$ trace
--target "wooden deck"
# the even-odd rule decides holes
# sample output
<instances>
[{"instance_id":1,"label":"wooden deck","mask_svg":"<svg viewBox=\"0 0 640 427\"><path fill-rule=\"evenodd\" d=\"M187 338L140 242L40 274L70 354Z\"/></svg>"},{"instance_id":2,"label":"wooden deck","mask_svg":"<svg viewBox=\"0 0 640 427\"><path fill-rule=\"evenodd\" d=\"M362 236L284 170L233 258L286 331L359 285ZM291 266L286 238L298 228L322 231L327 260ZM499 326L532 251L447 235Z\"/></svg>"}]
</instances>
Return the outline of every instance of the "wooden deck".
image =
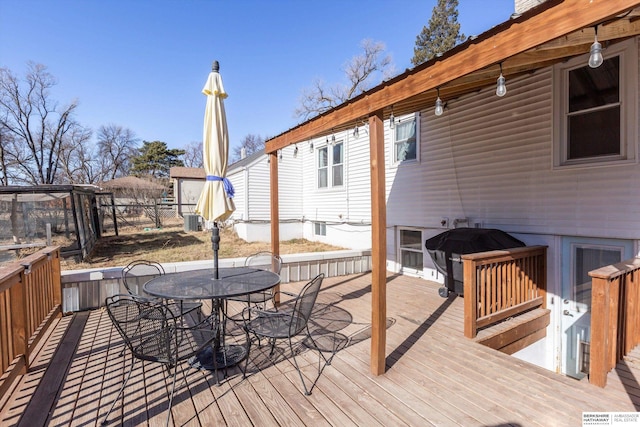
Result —
<instances>
[{"instance_id":1,"label":"wooden deck","mask_svg":"<svg viewBox=\"0 0 640 427\"><path fill-rule=\"evenodd\" d=\"M189 388L182 381L172 408L173 426L277 426L281 425L338 426L581 426L582 411L640 411L640 354L638 350L609 375L608 386L603 389L550 372L476 343L463 337L463 298L439 298L436 283L402 276L388 276L387 374L376 377L369 373L370 333L370 274L325 279L318 302L316 321L323 327L349 337L348 345L337 353L331 365L326 367L311 396L304 396L293 364L281 358L276 364L266 363L263 353L254 346L247 379L243 380L237 368L228 371L229 377L218 385L210 372L185 369ZM104 309L62 318L39 350L32 372L22 378L8 398L0 402L0 426L83 426L99 424L115 396L129 366L130 356L120 357L121 342ZM168 401L165 371L155 364L139 365L125 391L124 399L111 414L109 425L164 425ZM299 357L305 362L304 373L312 374L318 355L308 350ZM298 291L301 283L283 285L284 290ZM81 339L73 338L74 330Z\"/></svg>"}]
</instances>

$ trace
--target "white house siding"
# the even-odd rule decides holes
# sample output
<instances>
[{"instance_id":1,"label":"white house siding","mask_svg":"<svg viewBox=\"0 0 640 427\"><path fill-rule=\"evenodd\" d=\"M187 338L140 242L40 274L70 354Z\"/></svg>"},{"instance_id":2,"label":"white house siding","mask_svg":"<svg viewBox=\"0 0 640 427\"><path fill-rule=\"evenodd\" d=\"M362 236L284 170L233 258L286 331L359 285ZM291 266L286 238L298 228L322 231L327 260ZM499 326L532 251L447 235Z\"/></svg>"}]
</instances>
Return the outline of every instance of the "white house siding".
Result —
<instances>
[{"instance_id":1,"label":"white house siding","mask_svg":"<svg viewBox=\"0 0 640 427\"><path fill-rule=\"evenodd\" d=\"M448 217L451 225L454 218L470 218L470 225L477 223L485 227L497 227L512 232L632 239L640 239L640 209L637 203L629 203L640 198L640 169L637 163L619 166L554 169L552 165L552 134L553 112L551 69L546 69L529 77L508 81L508 94L503 98L496 97L491 88L457 100L449 100L444 116L436 117L431 110L423 110L421 124L421 162L389 168L387 175L387 218L389 227L407 225L430 229L431 235L440 231L439 222L441 217Z\"/></svg>"},{"instance_id":2,"label":"white house siding","mask_svg":"<svg viewBox=\"0 0 640 427\"><path fill-rule=\"evenodd\" d=\"M303 213L305 219L304 230L304 238L315 241L320 241L347 248L354 249L371 248L371 216L369 158L369 137L365 126L360 126L359 138L354 138L352 130L336 133L336 140L344 142L344 185L340 187L321 189L317 189L317 149L326 146L326 136L312 140L315 149L311 152L309 143L301 144L300 150L305 151L302 178L304 198ZM326 236L314 235L314 222L326 222Z\"/></svg>"},{"instance_id":3,"label":"white house siding","mask_svg":"<svg viewBox=\"0 0 640 427\"><path fill-rule=\"evenodd\" d=\"M248 241L270 241L271 236L270 231L270 168L267 155L260 155L242 167L232 168L228 176L234 186L236 193L234 200L236 209L231 218L234 222L234 228L241 238ZM282 152L282 158L279 162L279 198L280 236L281 240L288 240L302 237L302 199L301 195L302 183L300 179L302 163L301 152L295 159L293 155L294 147L287 147Z\"/></svg>"},{"instance_id":4,"label":"white house siding","mask_svg":"<svg viewBox=\"0 0 640 427\"><path fill-rule=\"evenodd\" d=\"M227 177L231 182L234 188L235 192L233 200L236 209L232 214L230 218L232 220L242 220L248 218L247 205L247 200L246 185L248 172L247 168L240 168L227 175Z\"/></svg>"}]
</instances>

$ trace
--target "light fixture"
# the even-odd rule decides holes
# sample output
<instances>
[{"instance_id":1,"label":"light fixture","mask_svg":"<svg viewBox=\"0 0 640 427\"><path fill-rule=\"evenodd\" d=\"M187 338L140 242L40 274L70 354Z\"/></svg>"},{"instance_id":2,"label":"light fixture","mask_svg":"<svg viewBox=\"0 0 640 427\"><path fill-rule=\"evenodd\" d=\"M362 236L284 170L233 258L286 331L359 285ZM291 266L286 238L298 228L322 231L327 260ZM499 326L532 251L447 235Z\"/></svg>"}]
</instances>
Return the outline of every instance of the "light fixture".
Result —
<instances>
[{"instance_id":1,"label":"light fixture","mask_svg":"<svg viewBox=\"0 0 640 427\"><path fill-rule=\"evenodd\" d=\"M588 63L589 67L594 68L598 68L603 63L602 48L601 44L598 42L597 35L597 24L594 28L595 34L594 42L590 48L590 55Z\"/></svg>"},{"instance_id":2,"label":"light fixture","mask_svg":"<svg viewBox=\"0 0 640 427\"><path fill-rule=\"evenodd\" d=\"M293 153L293 157L296 158L297 158L298 153L298 149L297 144L295 144Z\"/></svg>"},{"instance_id":3,"label":"light fixture","mask_svg":"<svg viewBox=\"0 0 640 427\"><path fill-rule=\"evenodd\" d=\"M331 144L331 145L335 145L336 140L335 136L336 135L332 133ZM333 128L332 131L333 133Z\"/></svg>"},{"instance_id":4,"label":"light fixture","mask_svg":"<svg viewBox=\"0 0 640 427\"><path fill-rule=\"evenodd\" d=\"M283 154L281 149L279 152L279 161L282 162L283 158Z\"/></svg>"},{"instance_id":5,"label":"light fixture","mask_svg":"<svg viewBox=\"0 0 640 427\"><path fill-rule=\"evenodd\" d=\"M390 128L393 129L395 128L395 119L393 111L393 106L392 106L390 118L389 117L390 124Z\"/></svg>"},{"instance_id":6,"label":"light fixture","mask_svg":"<svg viewBox=\"0 0 640 427\"><path fill-rule=\"evenodd\" d=\"M313 141L311 141L309 142L310 152L313 152L314 148L314 146Z\"/></svg>"},{"instance_id":7,"label":"light fixture","mask_svg":"<svg viewBox=\"0 0 640 427\"><path fill-rule=\"evenodd\" d=\"M354 138L359 138L359 130L357 122L356 122L354 127L353 134Z\"/></svg>"},{"instance_id":8,"label":"light fixture","mask_svg":"<svg viewBox=\"0 0 640 427\"><path fill-rule=\"evenodd\" d=\"M500 63L500 74L497 80L496 93L497 97L503 97L507 92L506 84L506 80L503 75L502 70L502 63Z\"/></svg>"},{"instance_id":9,"label":"light fixture","mask_svg":"<svg viewBox=\"0 0 640 427\"><path fill-rule=\"evenodd\" d=\"M437 88L437 98L435 102L435 108L434 112L436 116L440 116L443 114L444 110L444 105L439 95L439 88Z\"/></svg>"}]
</instances>

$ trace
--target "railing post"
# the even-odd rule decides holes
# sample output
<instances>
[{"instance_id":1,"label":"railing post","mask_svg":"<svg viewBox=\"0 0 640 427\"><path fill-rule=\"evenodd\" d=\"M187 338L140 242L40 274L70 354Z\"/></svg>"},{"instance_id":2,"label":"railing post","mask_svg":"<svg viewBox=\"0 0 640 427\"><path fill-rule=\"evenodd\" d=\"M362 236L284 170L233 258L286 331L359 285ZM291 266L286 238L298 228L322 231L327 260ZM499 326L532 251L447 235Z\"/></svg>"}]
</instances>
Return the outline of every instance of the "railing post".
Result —
<instances>
[{"instance_id":1,"label":"railing post","mask_svg":"<svg viewBox=\"0 0 640 427\"><path fill-rule=\"evenodd\" d=\"M593 277L592 282L592 300L591 333L589 382L600 387L605 387L607 381L609 352L610 341L609 330L610 313L609 306L610 299L609 290L609 282L605 279Z\"/></svg>"},{"instance_id":2,"label":"railing post","mask_svg":"<svg viewBox=\"0 0 640 427\"><path fill-rule=\"evenodd\" d=\"M60 254L60 247L56 247L48 254L51 256L52 272L52 276L53 296L54 298L53 305L62 305L62 296L61 277Z\"/></svg>"},{"instance_id":3,"label":"railing post","mask_svg":"<svg viewBox=\"0 0 640 427\"><path fill-rule=\"evenodd\" d=\"M477 295L477 285L476 264L473 260L467 259L463 259L463 272L464 294L464 333L466 338L474 338L477 334L477 323L476 321L478 316L477 312L478 308Z\"/></svg>"},{"instance_id":4,"label":"railing post","mask_svg":"<svg viewBox=\"0 0 640 427\"><path fill-rule=\"evenodd\" d=\"M25 271L23 268L19 275L19 283L15 284L9 291L10 295L12 315L13 339L14 354L22 356L24 362L20 374L24 374L27 372L29 360L28 355L28 342L29 338L28 329L29 320L28 316L27 293L25 277Z\"/></svg>"}]
</instances>

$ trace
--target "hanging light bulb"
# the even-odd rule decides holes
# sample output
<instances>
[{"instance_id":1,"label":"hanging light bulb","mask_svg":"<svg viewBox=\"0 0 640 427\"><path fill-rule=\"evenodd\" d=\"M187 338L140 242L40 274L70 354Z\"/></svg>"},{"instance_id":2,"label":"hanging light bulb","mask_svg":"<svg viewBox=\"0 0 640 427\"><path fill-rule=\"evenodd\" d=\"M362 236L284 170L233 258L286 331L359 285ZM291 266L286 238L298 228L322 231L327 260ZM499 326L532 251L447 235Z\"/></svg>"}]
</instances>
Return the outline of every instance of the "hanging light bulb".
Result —
<instances>
[{"instance_id":1,"label":"hanging light bulb","mask_svg":"<svg viewBox=\"0 0 640 427\"><path fill-rule=\"evenodd\" d=\"M593 43L590 48L590 55L588 63L589 67L596 68L603 64L603 60L602 51L602 47L597 38L597 26L595 26L595 38Z\"/></svg>"},{"instance_id":2,"label":"hanging light bulb","mask_svg":"<svg viewBox=\"0 0 640 427\"><path fill-rule=\"evenodd\" d=\"M435 102L435 108L434 112L436 116L440 116L443 114L444 110L444 105L439 95L439 88L437 88L437 98Z\"/></svg>"},{"instance_id":3,"label":"hanging light bulb","mask_svg":"<svg viewBox=\"0 0 640 427\"><path fill-rule=\"evenodd\" d=\"M336 139L334 134L332 134L331 143L331 145L335 145Z\"/></svg>"},{"instance_id":4,"label":"hanging light bulb","mask_svg":"<svg viewBox=\"0 0 640 427\"><path fill-rule=\"evenodd\" d=\"M499 97L503 97L507 92L506 84L506 80L503 75L502 72L502 63L500 63L500 75L497 80L496 95Z\"/></svg>"},{"instance_id":5,"label":"hanging light bulb","mask_svg":"<svg viewBox=\"0 0 640 427\"><path fill-rule=\"evenodd\" d=\"M279 162L282 162L283 158L283 154L281 149L279 152Z\"/></svg>"},{"instance_id":6,"label":"hanging light bulb","mask_svg":"<svg viewBox=\"0 0 640 427\"><path fill-rule=\"evenodd\" d=\"M353 133L354 138L359 138L359 129L357 125L357 123L354 128Z\"/></svg>"},{"instance_id":7,"label":"hanging light bulb","mask_svg":"<svg viewBox=\"0 0 640 427\"><path fill-rule=\"evenodd\" d=\"M296 158L297 158L298 153L298 149L297 144L295 144L293 153L293 157Z\"/></svg>"},{"instance_id":8,"label":"hanging light bulb","mask_svg":"<svg viewBox=\"0 0 640 427\"><path fill-rule=\"evenodd\" d=\"M310 146L309 144L310 150L312 153L314 149L314 146L313 141L310 141Z\"/></svg>"}]
</instances>

